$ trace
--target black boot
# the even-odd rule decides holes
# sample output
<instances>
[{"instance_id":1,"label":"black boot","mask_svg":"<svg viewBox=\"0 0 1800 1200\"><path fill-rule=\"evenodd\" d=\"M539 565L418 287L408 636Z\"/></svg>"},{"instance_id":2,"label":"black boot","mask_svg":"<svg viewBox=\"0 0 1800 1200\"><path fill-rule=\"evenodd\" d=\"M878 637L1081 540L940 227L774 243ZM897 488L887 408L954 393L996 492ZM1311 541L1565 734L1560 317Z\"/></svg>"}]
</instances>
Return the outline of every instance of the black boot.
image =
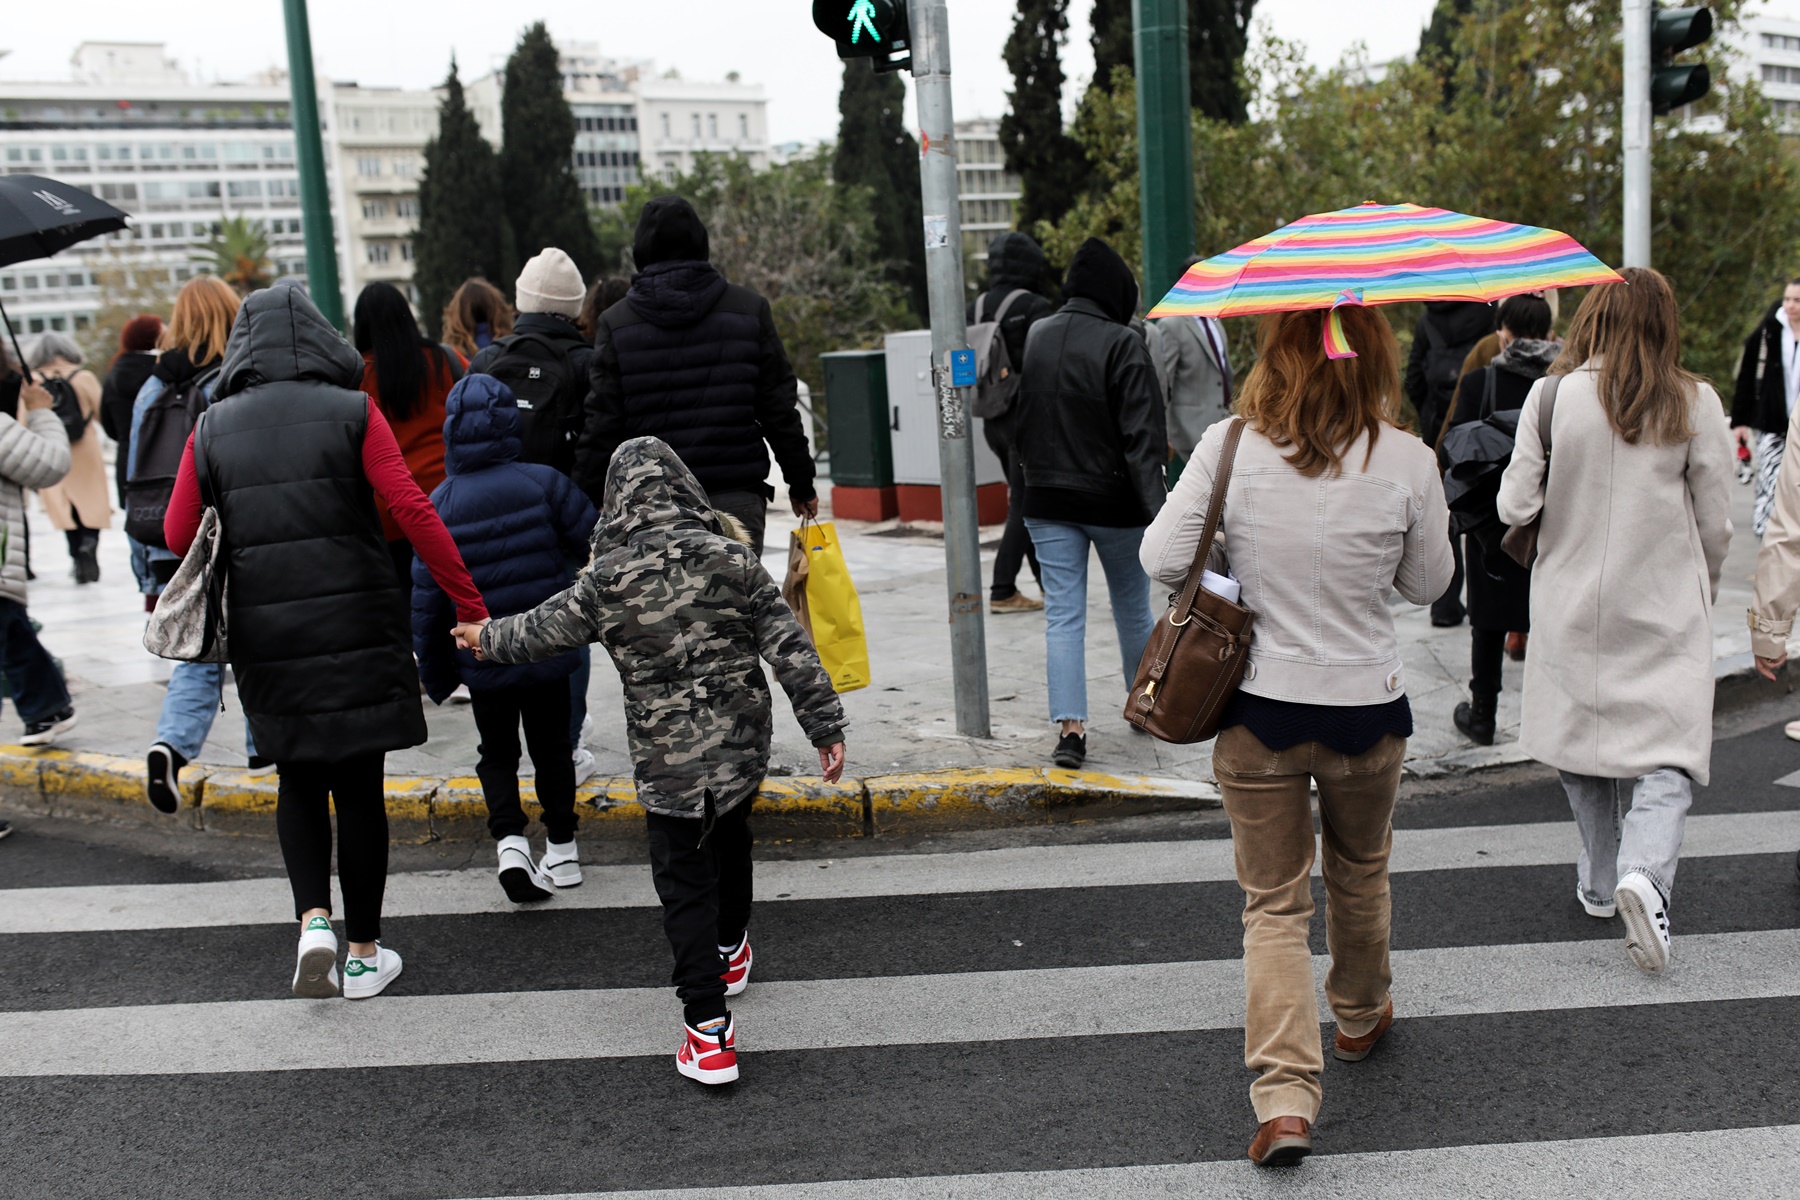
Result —
<instances>
[{"instance_id":1,"label":"black boot","mask_svg":"<svg viewBox=\"0 0 1800 1200\"><path fill-rule=\"evenodd\" d=\"M1453 720L1457 728L1472 741L1480 745L1493 745L1496 726L1495 717L1497 696L1474 696L1471 700L1459 703L1453 712Z\"/></svg>"}]
</instances>

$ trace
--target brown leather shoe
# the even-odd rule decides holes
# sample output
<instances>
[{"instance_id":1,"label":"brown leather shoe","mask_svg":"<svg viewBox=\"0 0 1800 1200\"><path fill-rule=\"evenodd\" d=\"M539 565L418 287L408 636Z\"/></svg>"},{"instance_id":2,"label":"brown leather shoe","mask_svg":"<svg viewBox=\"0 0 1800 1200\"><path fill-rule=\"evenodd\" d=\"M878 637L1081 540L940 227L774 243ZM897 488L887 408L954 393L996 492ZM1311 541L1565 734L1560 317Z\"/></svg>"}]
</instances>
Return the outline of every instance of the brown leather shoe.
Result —
<instances>
[{"instance_id":1,"label":"brown leather shoe","mask_svg":"<svg viewBox=\"0 0 1800 1200\"><path fill-rule=\"evenodd\" d=\"M990 600L989 612L996 614L1002 614L1020 612L1033 612L1042 610L1045 606L1042 600L1034 599L1021 592L1015 592L1012 596L1002 600Z\"/></svg>"},{"instance_id":2,"label":"brown leather shoe","mask_svg":"<svg viewBox=\"0 0 1800 1200\"><path fill-rule=\"evenodd\" d=\"M1528 634L1519 632L1509 632L1506 637L1505 644L1505 652L1509 658L1516 662L1523 662L1526 658L1528 639Z\"/></svg>"},{"instance_id":3,"label":"brown leather shoe","mask_svg":"<svg viewBox=\"0 0 1800 1200\"><path fill-rule=\"evenodd\" d=\"M1389 1031L1395 1019L1391 998L1385 1011L1375 1027L1368 1033L1360 1037L1349 1038L1340 1030L1336 1033L1333 1048L1333 1056L1341 1061L1352 1062L1364 1060L1380 1039Z\"/></svg>"},{"instance_id":4,"label":"brown leather shoe","mask_svg":"<svg viewBox=\"0 0 1800 1200\"><path fill-rule=\"evenodd\" d=\"M1262 1123L1256 1136L1248 1148L1248 1157L1256 1166L1271 1167L1292 1165L1311 1153L1310 1123L1307 1119L1297 1116L1282 1116Z\"/></svg>"}]
</instances>

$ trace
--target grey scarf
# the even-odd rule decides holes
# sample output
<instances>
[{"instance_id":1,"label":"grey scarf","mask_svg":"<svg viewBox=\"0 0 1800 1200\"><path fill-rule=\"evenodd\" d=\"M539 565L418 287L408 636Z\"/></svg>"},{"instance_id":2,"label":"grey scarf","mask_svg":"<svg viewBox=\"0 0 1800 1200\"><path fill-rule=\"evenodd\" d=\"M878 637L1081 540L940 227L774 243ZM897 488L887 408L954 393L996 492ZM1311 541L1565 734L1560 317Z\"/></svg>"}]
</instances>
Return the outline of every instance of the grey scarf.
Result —
<instances>
[{"instance_id":1,"label":"grey scarf","mask_svg":"<svg viewBox=\"0 0 1800 1200\"><path fill-rule=\"evenodd\" d=\"M1515 338L1502 350L1492 364L1498 368L1534 380L1544 376L1562 348L1559 343L1547 340Z\"/></svg>"}]
</instances>

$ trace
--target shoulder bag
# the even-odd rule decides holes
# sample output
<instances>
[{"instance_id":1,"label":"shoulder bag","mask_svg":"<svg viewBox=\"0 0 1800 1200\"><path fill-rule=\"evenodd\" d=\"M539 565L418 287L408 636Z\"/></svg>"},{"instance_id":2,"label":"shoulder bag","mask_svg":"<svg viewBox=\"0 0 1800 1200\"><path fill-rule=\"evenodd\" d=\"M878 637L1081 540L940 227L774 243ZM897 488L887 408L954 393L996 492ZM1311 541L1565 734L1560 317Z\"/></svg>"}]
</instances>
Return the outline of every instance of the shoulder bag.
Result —
<instances>
[{"instance_id":1,"label":"shoulder bag","mask_svg":"<svg viewBox=\"0 0 1800 1200\"><path fill-rule=\"evenodd\" d=\"M1123 716L1131 723L1162 740L1180 745L1213 738L1225 705L1238 688L1245 668L1255 613L1200 586L1208 557L1220 524L1223 505L1244 426L1243 418L1234 418L1222 448L1203 532L1185 583L1151 633L1128 696Z\"/></svg>"},{"instance_id":2,"label":"shoulder bag","mask_svg":"<svg viewBox=\"0 0 1800 1200\"><path fill-rule=\"evenodd\" d=\"M1519 565L1528 569L1532 566L1537 556L1542 510L1541 504L1539 513L1523 524L1509 528L1501 541L1501 549ZM1545 458L1544 478L1542 487L1547 503L1547 491L1550 474L1550 457L1552 418L1558 389L1563 375L1546 376L1546 384L1539 411L1538 427Z\"/></svg>"},{"instance_id":3,"label":"shoulder bag","mask_svg":"<svg viewBox=\"0 0 1800 1200\"><path fill-rule=\"evenodd\" d=\"M193 461L204 509L198 533L158 600L144 633L144 647L156 656L182 661L217 663L227 662L226 578L222 528L204 451L204 429L208 413L202 413L193 430Z\"/></svg>"}]
</instances>

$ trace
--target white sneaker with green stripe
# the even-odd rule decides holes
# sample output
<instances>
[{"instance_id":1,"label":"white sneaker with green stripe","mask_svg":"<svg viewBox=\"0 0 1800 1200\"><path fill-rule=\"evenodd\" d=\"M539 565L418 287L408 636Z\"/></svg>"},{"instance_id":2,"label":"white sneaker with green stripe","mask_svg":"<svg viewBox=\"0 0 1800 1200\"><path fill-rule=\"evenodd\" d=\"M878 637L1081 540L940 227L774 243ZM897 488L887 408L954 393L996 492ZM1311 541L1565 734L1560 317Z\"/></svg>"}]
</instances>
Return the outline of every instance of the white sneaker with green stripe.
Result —
<instances>
[{"instance_id":1,"label":"white sneaker with green stripe","mask_svg":"<svg viewBox=\"0 0 1800 1200\"><path fill-rule=\"evenodd\" d=\"M402 957L378 942L376 954L367 958L351 955L346 959L343 992L347 999L363 999L377 995L398 977L402 969Z\"/></svg>"},{"instance_id":2,"label":"white sneaker with green stripe","mask_svg":"<svg viewBox=\"0 0 1800 1200\"><path fill-rule=\"evenodd\" d=\"M305 998L334 998L340 994L339 978L336 964L338 943L327 918L314 916L305 924L299 941L297 966L292 986L294 996Z\"/></svg>"}]
</instances>

